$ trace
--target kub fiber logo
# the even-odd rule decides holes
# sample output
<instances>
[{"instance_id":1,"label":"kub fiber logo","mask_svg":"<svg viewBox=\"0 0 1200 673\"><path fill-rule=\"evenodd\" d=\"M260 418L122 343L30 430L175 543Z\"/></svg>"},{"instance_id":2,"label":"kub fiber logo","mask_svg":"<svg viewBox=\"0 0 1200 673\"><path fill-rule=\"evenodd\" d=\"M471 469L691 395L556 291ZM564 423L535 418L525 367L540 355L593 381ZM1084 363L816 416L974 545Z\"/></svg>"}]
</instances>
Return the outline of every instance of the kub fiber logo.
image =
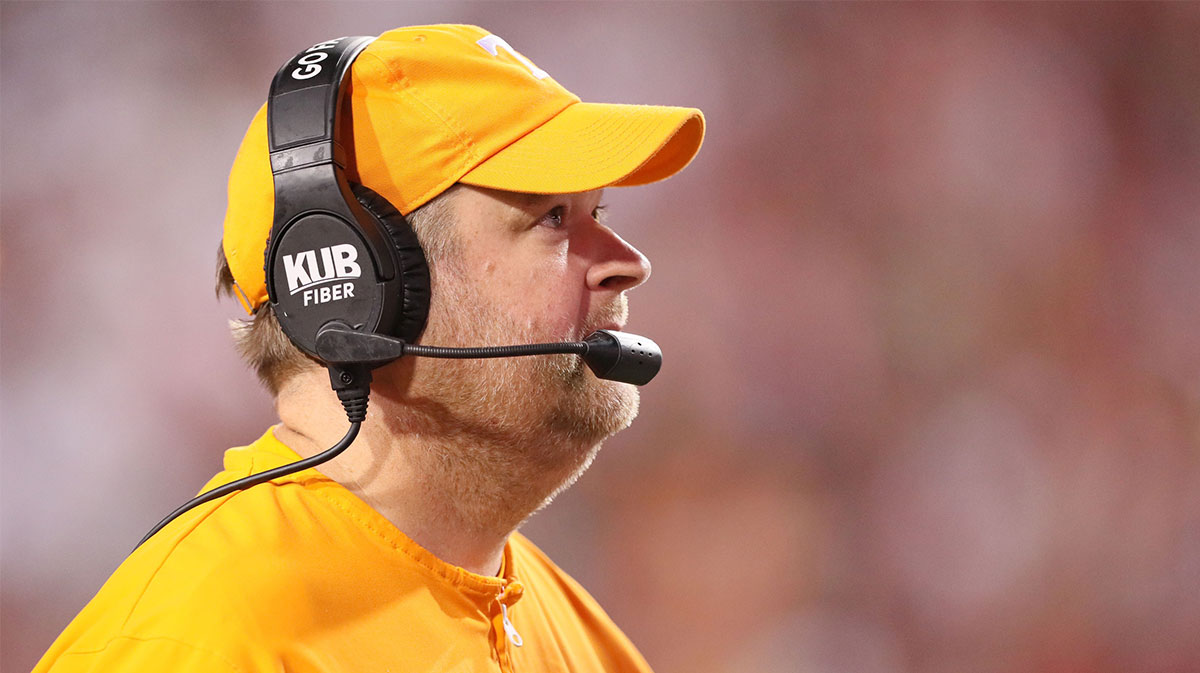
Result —
<instances>
[{"instance_id":1,"label":"kub fiber logo","mask_svg":"<svg viewBox=\"0 0 1200 673\"><path fill-rule=\"evenodd\" d=\"M354 283L341 281L361 277L361 269L357 261L358 250L352 244L339 244L283 257L284 267L290 294L303 293L303 305L307 306L354 297Z\"/></svg>"}]
</instances>

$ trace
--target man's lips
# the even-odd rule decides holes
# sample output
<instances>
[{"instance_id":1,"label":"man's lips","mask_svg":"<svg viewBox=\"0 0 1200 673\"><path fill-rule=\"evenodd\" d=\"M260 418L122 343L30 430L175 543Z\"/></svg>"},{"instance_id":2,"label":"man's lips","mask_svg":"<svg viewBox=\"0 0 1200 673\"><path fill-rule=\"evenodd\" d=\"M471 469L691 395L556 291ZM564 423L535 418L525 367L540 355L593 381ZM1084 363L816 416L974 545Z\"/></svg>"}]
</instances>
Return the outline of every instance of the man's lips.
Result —
<instances>
[{"instance_id":1,"label":"man's lips","mask_svg":"<svg viewBox=\"0 0 1200 673\"><path fill-rule=\"evenodd\" d=\"M585 326L577 336L576 340L582 341L595 332L600 330L623 331L624 323L615 321L604 321L596 323L590 323Z\"/></svg>"}]
</instances>

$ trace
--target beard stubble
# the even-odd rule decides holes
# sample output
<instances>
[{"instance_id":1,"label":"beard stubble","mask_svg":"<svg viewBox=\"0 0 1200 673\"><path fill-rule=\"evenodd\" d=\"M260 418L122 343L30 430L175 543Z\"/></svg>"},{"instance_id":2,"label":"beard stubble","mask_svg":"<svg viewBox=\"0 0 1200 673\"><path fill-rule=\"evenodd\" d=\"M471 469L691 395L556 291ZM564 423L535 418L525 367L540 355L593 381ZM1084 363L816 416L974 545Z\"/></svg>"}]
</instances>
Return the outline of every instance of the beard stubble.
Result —
<instances>
[{"instance_id":1,"label":"beard stubble","mask_svg":"<svg viewBox=\"0 0 1200 673\"><path fill-rule=\"evenodd\" d=\"M577 355L551 355L477 360L416 360L406 395L413 416L402 423L433 440L421 462L441 488L456 492L457 518L474 521L484 528L513 528L576 481L594 459L603 440L629 425L638 412L639 394L633 385L597 379ZM502 307L489 302L472 278L442 263L435 302L422 342L431 345L456 346L506 345L582 338L597 326L625 320L626 308L624 295L590 315L578 334L552 334L536 325L522 325Z\"/></svg>"}]
</instances>

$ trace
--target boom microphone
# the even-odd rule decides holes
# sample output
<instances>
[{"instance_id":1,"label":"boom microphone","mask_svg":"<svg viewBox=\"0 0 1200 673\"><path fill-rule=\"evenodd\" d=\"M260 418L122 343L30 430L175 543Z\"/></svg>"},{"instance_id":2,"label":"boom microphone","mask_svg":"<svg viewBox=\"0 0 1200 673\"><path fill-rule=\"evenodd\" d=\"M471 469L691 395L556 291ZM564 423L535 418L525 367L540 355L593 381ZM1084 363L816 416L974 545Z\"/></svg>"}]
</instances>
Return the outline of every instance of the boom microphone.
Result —
<instances>
[{"instance_id":1,"label":"boom microphone","mask_svg":"<svg viewBox=\"0 0 1200 673\"><path fill-rule=\"evenodd\" d=\"M578 354L597 378L639 385L647 384L661 368L661 350L655 342L645 337L615 330L597 330L582 341L482 347L446 347L409 344L399 339L379 334L360 332L339 321L331 321L319 330L316 339L317 355L330 366L360 365L372 370L406 355L450 359L472 359L554 354Z\"/></svg>"}]
</instances>

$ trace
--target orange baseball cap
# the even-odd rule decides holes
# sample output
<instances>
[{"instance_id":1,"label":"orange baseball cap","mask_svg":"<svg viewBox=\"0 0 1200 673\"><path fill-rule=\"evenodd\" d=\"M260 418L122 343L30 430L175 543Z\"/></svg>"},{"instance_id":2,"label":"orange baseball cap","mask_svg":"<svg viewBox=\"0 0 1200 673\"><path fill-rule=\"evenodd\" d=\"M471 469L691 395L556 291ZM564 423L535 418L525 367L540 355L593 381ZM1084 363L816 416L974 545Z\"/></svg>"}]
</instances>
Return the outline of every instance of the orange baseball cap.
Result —
<instances>
[{"instance_id":1,"label":"orange baseball cap","mask_svg":"<svg viewBox=\"0 0 1200 673\"><path fill-rule=\"evenodd\" d=\"M380 35L358 56L352 67L347 95L352 115L341 115L341 136L347 156L346 176L382 195L403 214L408 214L457 182L483 187L527 193L571 193L611 186L632 186L663 180L684 168L698 152L704 133L704 118L697 108L585 103L501 39L476 26L438 25L400 28ZM274 187L268 152L265 104L254 117L232 165L222 247L248 313L267 301L264 265L265 250L273 219Z\"/></svg>"}]
</instances>

